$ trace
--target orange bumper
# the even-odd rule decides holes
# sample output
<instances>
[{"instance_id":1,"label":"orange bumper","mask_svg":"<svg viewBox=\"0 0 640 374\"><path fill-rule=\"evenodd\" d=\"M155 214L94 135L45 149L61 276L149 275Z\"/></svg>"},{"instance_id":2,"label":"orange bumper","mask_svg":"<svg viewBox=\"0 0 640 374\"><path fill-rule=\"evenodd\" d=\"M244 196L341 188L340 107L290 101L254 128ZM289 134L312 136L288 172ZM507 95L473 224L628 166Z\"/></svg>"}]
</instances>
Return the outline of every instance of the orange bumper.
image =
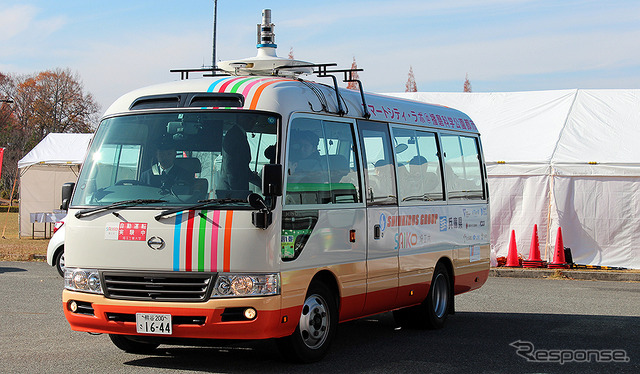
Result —
<instances>
[{"instance_id":1,"label":"orange bumper","mask_svg":"<svg viewBox=\"0 0 640 374\"><path fill-rule=\"evenodd\" d=\"M280 309L281 301L280 296L261 297L257 298L213 299L203 303L176 303L129 301L108 299L103 296L63 290L63 308L65 316L73 330L86 332L184 338L227 339L262 339L286 336L292 334L295 329L302 306L285 309ZM136 332L135 313L148 313L171 314L173 323L171 335L140 334ZM241 311L249 306L258 312L253 320L238 320L232 312ZM72 312L68 306L72 300L82 306L77 312Z\"/></svg>"}]
</instances>

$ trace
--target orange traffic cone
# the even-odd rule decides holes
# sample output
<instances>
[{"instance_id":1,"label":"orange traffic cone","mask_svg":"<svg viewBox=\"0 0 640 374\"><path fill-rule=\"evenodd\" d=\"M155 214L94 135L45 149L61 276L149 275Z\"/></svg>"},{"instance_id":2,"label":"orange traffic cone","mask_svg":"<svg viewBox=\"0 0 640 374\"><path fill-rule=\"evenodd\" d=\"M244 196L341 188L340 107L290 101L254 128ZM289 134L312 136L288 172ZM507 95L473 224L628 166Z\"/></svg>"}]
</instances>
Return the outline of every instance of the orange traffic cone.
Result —
<instances>
[{"instance_id":1,"label":"orange traffic cone","mask_svg":"<svg viewBox=\"0 0 640 374\"><path fill-rule=\"evenodd\" d=\"M545 266L545 262L541 260L540 256L539 243L538 237L537 224L535 224L533 230L530 248L529 256L528 260L523 261L523 268L540 268Z\"/></svg>"},{"instance_id":2,"label":"orange traffic cone","mask_svg":"<svg viewBox=\"0 0 640 374\"><path fill-rule=\"evenodd\" d=\"M505 266L508 267L519 267L520 265L518 257L517 247L516 246L515 232L516 231L512 230L510 240L506 264Z\"/></svg>"},{"instance_id":3,"label":"orange traffic cone","mask_svg":"<svg viewBox=\"0 0 640 374\"><path fill-rule=\"evenodd\" d=\"M569 264L566 263L565 259L563 242L561 229L559 226L558 229L556 240L555 248L554 257L552 262L548 264L548 268L558 269L565 268L569 268Z\"/></svg>"}]
</instances>

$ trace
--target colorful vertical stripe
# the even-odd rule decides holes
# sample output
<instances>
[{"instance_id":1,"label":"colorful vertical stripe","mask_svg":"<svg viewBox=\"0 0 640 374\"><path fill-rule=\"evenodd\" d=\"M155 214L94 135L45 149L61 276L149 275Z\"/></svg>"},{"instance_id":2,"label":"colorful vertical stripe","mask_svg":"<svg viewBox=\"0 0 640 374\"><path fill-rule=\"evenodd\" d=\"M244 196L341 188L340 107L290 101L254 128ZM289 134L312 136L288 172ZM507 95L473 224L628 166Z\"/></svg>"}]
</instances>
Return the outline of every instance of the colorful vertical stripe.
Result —
<instances>
[{"instance_id":1,"label":"colorful vertical stripe","mask_svg":"<svg viewBox=\"0 0 640 374\"><path fill-rule=\"evenodd\" d=\"M176 214L174 233L173 248L173 271L196 271L200 272L211 271L230 271L231 265L231 251L233 231L233 211L191 211Z\"/></svg>"},{"instance_id":2,"label":"colorful vertical stripe","mask_svg":"<svg viewBox=\"0 0 640 374\"><path fill-rule=\"evenodd\" d=\"M207 212L208 211L204 210L199 213L200 219L199 231L198 240L198 271L202 272L205 268L205 244L206 236Z\"/></svg>"},{"instance_id":3,"label":"colorful vertical stripe","mask_svg":"<svg viewBox=\"0 0 640 374\"><path fill-rule=\"evenodd\" d=\"M223 272L230 272L230 255L231 257L230 249L231 245L232 223L233 211L229 210L227 213L227 218L225 222L224 241L224 249Z\"/></svg>"},{"instance_id":4,"label":"colorful vertical stripe","mask_svg":"<svg viewBox=\"0 0 640 374\"><path fill-rule=\"evenodd\" d=\"M220 222L220 211L214 211L212 220L211 247L211 260L210 262L212 271L217 268L218 258L218 232L219 226L218 222Z\"/></svg>"},{"instance_id":5,"label":"colorful vertical stripe","mask_svg":"<svg viewBox=\"0 0 640 374\"><path fill-rule=\"evenodd\" d=\"M185 269L187 271L192 271L193 260L193 231L195 211L189 211L188 216L186 233L185 252L186 252Z\"/></svg>"},{"instance_id":6,"label":"colorful vertical stripe","mask_svg":"<svg viewBox=\"0 0 640 374\"><path fill-rule=\"evenodd\" d=\"M183 212L177 212L175 220L174 238L173 249L173 270L177 272L180 268L180 253L181 231L180 229L182 220Z\"/></svg>"}]
</instances>

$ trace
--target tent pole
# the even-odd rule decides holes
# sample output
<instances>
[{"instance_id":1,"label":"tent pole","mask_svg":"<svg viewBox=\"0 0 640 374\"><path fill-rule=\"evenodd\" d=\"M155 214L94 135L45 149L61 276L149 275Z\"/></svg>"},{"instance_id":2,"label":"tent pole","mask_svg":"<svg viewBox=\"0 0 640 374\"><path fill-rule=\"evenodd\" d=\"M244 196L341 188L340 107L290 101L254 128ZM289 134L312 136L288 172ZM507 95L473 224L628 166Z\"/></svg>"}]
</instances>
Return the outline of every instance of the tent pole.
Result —
<instances>
[{"instance_id":1,"label":"tent pole","mask_svg":"<svg viewBox=\"0 0 640 374\"><path fill-rule=\"evenodd\" d=\"M554 178L555 172L553 166L551 166L550 185L548 197L548 212L546 233L545 246L545 260L547 261L549 260L548 253L549 246L550 244L549 239L551 220L551 211L552 199L554 196L553 192L554 186Z\"/></svg>"},{"instance_id":2,"label":"tent pole","mask_svg":"<svg viewBox=\"0 0 640 374\"><path fill-rule=\"evenodd\" d=\"M17 180L19 172L19 169L16 169L16 174L10 196L9 197L9 204L6 217L5 216L5 220L2 233L2 239L6 239L5 234L6 227L9 214L8 214L12 206L13 194L14 193Z\"/></svg>"}]
</instances>

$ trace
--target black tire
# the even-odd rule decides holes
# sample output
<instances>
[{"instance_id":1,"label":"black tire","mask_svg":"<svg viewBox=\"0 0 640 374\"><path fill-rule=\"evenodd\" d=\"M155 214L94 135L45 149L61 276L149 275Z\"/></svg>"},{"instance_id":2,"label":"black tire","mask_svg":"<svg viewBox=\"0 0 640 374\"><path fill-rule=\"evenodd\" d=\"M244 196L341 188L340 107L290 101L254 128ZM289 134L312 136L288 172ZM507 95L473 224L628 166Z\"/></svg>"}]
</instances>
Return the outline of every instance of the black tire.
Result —
<instances>
[{"instance_id":1,"label":"black tire","mask_svg":"<svg viewBox=\"0 0 640 374\"><path fill-rule=\"evenodd\" d=\"M435 269L429 292L426 298L420 305L396 310L392 313L397 324L403 327L409 328L426 329L438 329L443 327L450 311L451 293L451 286L449 274L446 267L442 263L438 263Z\"/></svg>"},{"instance_id":2,"label":"black tire","mask_svg":"<svg viewBox=\"0 0 640 374\"><path fill-rule=\"evenodd\" d=\"M159 344L140 342L132 339L128 336L124 335L113 334L109 334L109 336L114 345L115 345L120 349L126 352L131 353L145 354L152 353L159 345Z\"/></svg>"},{"instance_id":3,"label":"black tire","mask_svg":"<svg viewBox=\"0 0 640 374\"><path fill-rule=\"evenodd\" d=\"M451 287L450 276L446 266L441 263L438 263L435 269L429 292L426 299L423 303L426 308L426 327L430 329L439 329L443 327L450 311L450 304L452 296Z\"/></svg>"},{"instance_id":4,"label":"black tire","mask_svg":"<svg viewBox=\"0 0 640 374\"><path fill-rule=\"evenodd\" d=\"M65 268L64 255L64 246L62 246L55 252L53 260L53 264L60 275L60 276L64 277Z\"/></svg>"},{"instance_id":5,"label":"black tire","mask_svg":"<svg viewBox=\"0 0 640 374\"><path fill-rule=\"evenodd\" d=\"M292 335L277 340L278 346L284 358L291 361L305 363L315 362L321 360L327 353L336 331L338 320L338 308L335 296L323 283L313 283L309 288L302 310L299 323Z\"/></svg>"}]
</instances>

